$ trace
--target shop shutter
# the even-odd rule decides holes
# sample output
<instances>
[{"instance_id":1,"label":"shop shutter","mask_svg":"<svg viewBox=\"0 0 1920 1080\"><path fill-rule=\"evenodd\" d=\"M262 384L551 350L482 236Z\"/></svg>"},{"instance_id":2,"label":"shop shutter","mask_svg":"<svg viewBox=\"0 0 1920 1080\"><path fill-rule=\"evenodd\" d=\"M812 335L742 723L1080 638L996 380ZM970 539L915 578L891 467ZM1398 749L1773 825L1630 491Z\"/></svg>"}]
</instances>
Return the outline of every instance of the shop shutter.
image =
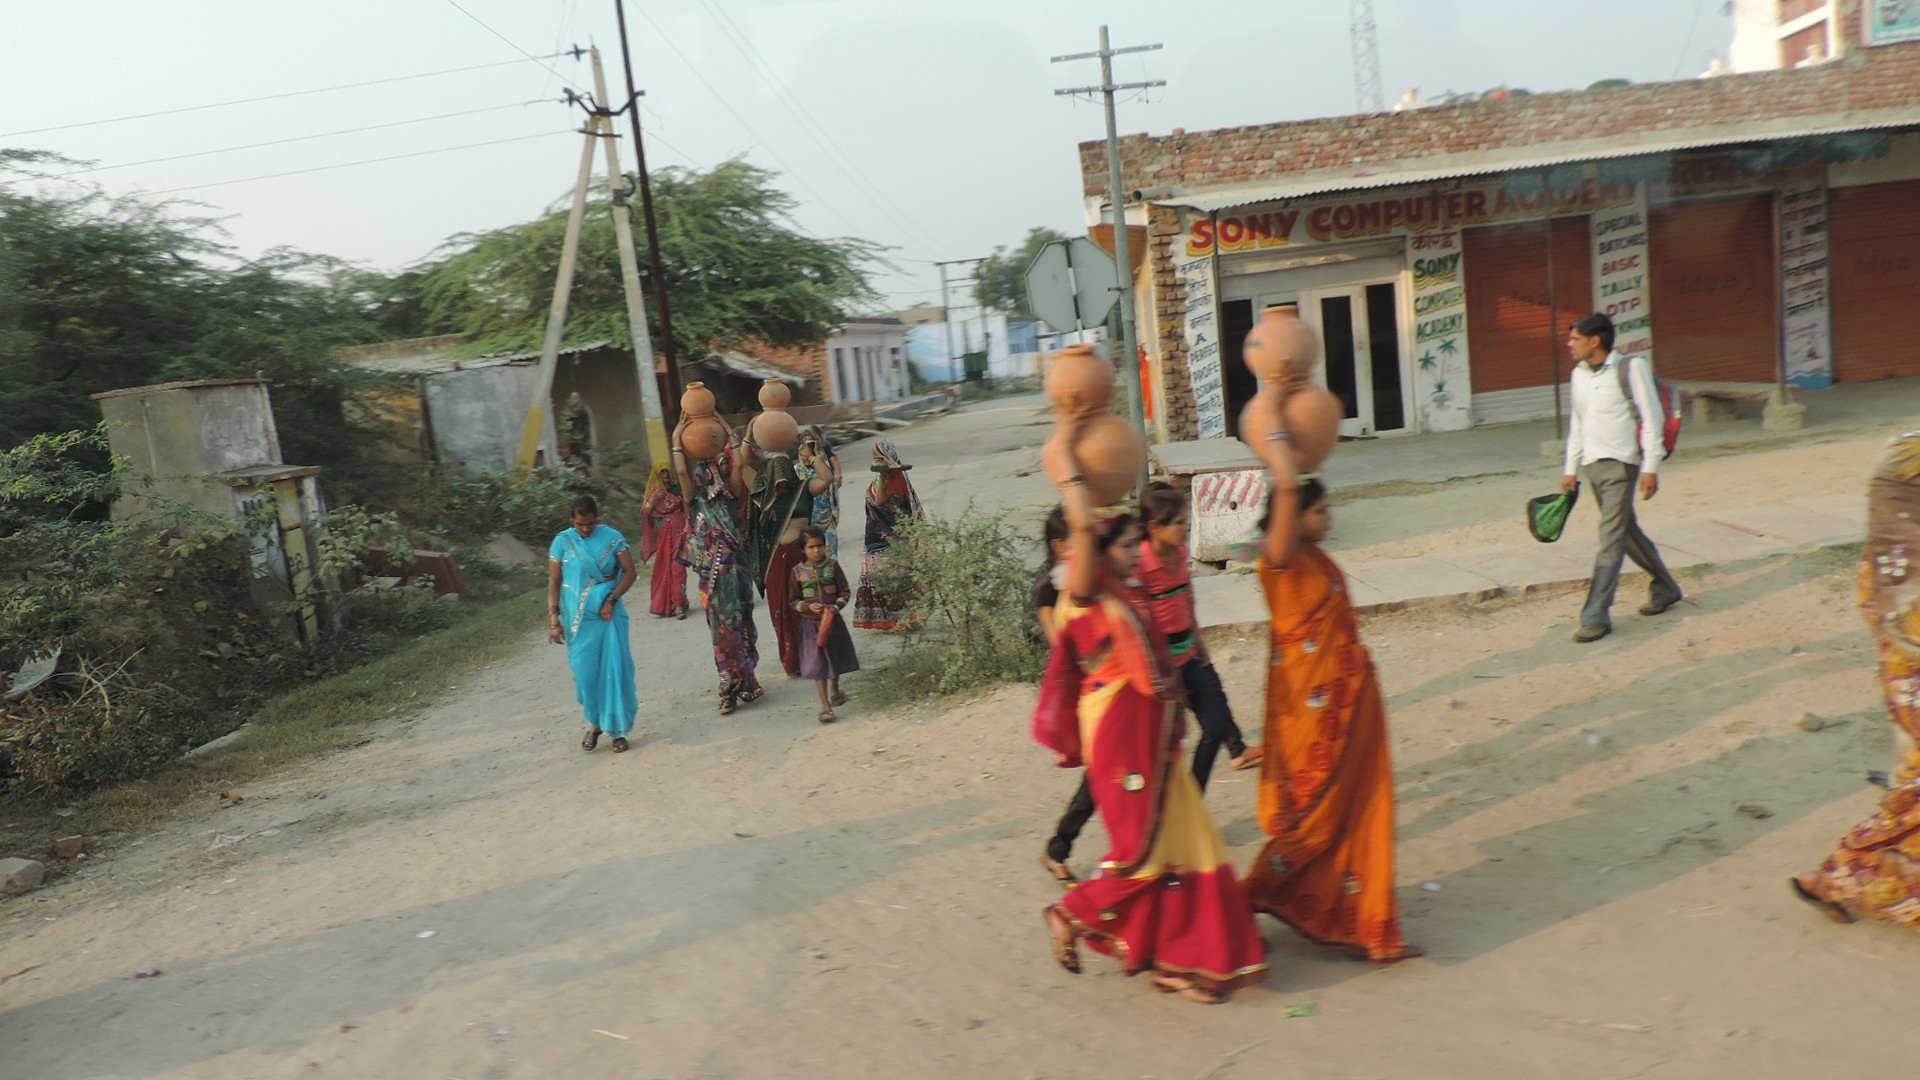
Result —
<instances>
[{"instance_id":1,"label":"shop shutter","mask_svg":"<svg viewBox=\"0 0 1920 1080\"><path fill-rule=\"evenodd\" d=\"M1650 214L1650 299L1654 353L1661 376L1670 380L1770 382L1777 378L1778 274L1774 249L1772 196L1761 196L1703 202L1653 209Z\"/></svg>"},{"instance_id":2,"label":"shop shutter","mask_svg":"<svg viewBox=\"0 0 1920 1080\"><path fill-rule=\"evenodd\" d=\"M1548 283L1546 229L1538 222L1463 229L1471 384L1474 395L1549 385L1563 380L1570 367L1564 345L1570 323L1592 311L1591 256L1587 216L1553 220L1553 289L1556 311L1550 319L1547 295Z\"/></svg>"},{"instance_id":3,"label":"shop shutter","mask_svg":"<svg viewBox=\"0 0 1920 1080\"><path fill-rule=\"evenodd\" d=\"M1920 194L1920 180L1831 189L1830 208L1834 374L1837 381L1850 382L1920 374L1920 351L1913 346L1912 316L1920 302Z\"/></svg>"}]
</instances>

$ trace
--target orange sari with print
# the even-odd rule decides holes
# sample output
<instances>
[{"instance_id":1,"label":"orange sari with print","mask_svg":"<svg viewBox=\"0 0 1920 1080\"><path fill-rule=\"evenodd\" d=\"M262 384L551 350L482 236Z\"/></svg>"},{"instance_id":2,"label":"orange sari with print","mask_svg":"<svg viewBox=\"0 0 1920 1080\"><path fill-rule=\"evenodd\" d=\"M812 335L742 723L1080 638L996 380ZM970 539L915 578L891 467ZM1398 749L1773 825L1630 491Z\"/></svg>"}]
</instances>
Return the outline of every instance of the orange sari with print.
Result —
<instances>
[{"instance_id":1,"label":"orange sari with print","mask_svg":"<svg viewBox=\"0 0 1920 1080\"><path fill-rule=\"evenodd\" d=\"M1085 762L1091 794L1112 844L1095 876L1071 889L1056 908L1091 947L1119 959L1128 974L1151 970L1192 978L1200 985L1224 991L1259 981L1266 971L1265 950L1221 837L1211 821L1191 772L1182 767L1182 718L1167 659L1154 646L1143 602L1115 596L1110 594L1085 607L1064 596L1055 610L1064 625L1052 656L1033 730L1069 766Z\"/></svg>"},{"instance_id":2,"label":"orange sari with print","mask_svg":"<svg viewBox=\"0 0 1920 1080\"><path fill-rule=\"evenodd\" d=\"M1849 832L1819 869L1798 879L1801 887L1819 899L1845 909L1850 915L1920 928L1920 433L1907 433L1891 441L1876 464L1869 487L1867 534L1859 570L1860 611L1875 635L1883 695L1895 736L1896 767L1890 778L1891 788L1872 815Z\"/></svg>"},{"instance_id":3,"label":"orange sari with print","mask_svg":"<svg viewBox=\"0 0 1920 1080\"><path fill-rule=\"evenodd\" d=\"M1274 916L1315 942L1341 946L1381 963L1400 959L1404 953L1395 888L1395 799L1383 697L1369 656L1361 640L1342 571L1317 545L1307 543L1284 569L1260 561L1259 573L1271 616L1271 646L1258 809L1261 828L1271 837L1250 869L1245 886L1253 909Z\"/></svg>"}]
</instances>

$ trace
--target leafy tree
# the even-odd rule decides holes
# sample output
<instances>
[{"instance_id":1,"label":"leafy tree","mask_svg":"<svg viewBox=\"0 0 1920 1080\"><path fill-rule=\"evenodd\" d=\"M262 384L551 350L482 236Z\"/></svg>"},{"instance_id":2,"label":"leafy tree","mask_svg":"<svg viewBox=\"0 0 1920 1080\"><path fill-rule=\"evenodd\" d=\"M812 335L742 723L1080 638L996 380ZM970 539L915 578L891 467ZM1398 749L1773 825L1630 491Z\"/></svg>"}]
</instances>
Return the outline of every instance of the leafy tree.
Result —
<instances>
[{"instance_id":1,"label":"leafy tree","mask_svg":"<svg viewBox=\"0 0 1920 1080\"><path fill-rule=\"evenodd\" d=\"M800 234L786 215L797 203L771 185L774 174L735 158L704 172L671 166L650 175L677 344L682 354L753 340L778 346L822 342L856 305L878 299L866 272L882 249L869 241L850 238L822 239ZM543 338L556 267L563 244L568 206L561 202L531 222L487 232L461 234L450 239L439 257L418 267L409 283L424 315L419 333L467 332L476 335L475 351L537 348ZM570 340L605 339L631 346L616 245L608 214L627 210L609 205L604 192L590 201L567 318ZM646 243L636 214L636 242ZM648 330L660 342L657 321Z\"/></svg>"},{"instance_id":2,"label":"leafy tree","mask_svg":"<svg viewBox=\"0 0 1920 1080\"><path fill-rule=\"evenodd\" d=\"M985 308L1030 319L1035 317L1029 308L1025 280L1026 271L1042 247L1048 243L1068 239L1065 235L1045 227L1037 227L1029 230L1026 238L1018 248L1011 251L1004 245L996 246L992 254L980 264L975 292L975 300Z\"/></svg>"}]
</instances>

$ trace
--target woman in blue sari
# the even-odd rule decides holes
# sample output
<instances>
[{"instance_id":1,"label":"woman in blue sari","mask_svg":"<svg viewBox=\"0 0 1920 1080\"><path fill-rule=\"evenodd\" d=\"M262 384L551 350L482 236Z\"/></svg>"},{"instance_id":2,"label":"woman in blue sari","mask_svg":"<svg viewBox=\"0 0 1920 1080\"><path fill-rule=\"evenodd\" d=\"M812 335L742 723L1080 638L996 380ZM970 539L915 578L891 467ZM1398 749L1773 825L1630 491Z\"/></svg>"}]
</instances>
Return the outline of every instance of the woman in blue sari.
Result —
<instances>
[{"instance_id":1,"label":"woman in blue sari","mask_svg":"<svg viewBox=\"0 0 1920 1080\"><path fill-rule=\"evenodd\" d=\"M559 533L551 544L548 592L551 643L566 644L577 697L590 728L582 742L583 750L594 751L603 732L611 736L615 753L626 751L638 706L634 665L629 645L629 619L621 598L639 577L628 542L617 530L598 524L597 502L590 496L580 496L571 503L571 527Z\"/></svg>"}]
</instances>

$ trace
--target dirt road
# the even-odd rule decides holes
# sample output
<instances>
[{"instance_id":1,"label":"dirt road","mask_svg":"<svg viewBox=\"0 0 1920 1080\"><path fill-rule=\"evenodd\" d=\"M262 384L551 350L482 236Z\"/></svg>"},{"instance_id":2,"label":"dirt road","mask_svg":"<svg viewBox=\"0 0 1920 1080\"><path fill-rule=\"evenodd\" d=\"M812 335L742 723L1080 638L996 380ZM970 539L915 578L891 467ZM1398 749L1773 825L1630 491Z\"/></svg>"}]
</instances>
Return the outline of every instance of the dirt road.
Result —
<instances>
[{"instance_id":1,"label":"dirt road","mask_svg":"<svg viewBox=\"0 0 1920 1080\"><path fill-rule=\"evenodd\" d=\"M1401 803L1401 881L1409 935L1433 955L1386 970L1337 959L1268 921L1272 979L1217 1009L1156 995L1099 959L1077 979L1051 965L1038 912L1054 893L1035 856L1073 782L1025 738L1031 691L1011 687L954 707L877 715L856 698L836 726L815 723L812 686L773 676L767 699L721 719L703 624L638 619L633 637L646 688L635 751L581 753L565 661L529 621L526 647L437 708L392 721L365 744L256 785L236 808L195 810L58 886L0 906L0 1077L60 1080L103 1077L186 1078L945 1077L1096 1078L1807 1077L1905 1063L1899 1032L1920 938L1882 926L1834 927L1789 897L1785 876L1814 865L1874 801L1863 771L1887 766L1868 636L1851 608L1844 557L1816 554L1713 571L1689 583L1696 601L1656 620L1624 614L1614 637L1587 648L1568 643L1577 597L1378 617L1365 630L1391 696ZM1248 773L1217 773L1208 800L1243 866L1259 842ZM1258 728L1262 644L1229 638L1216 649L1243 724ZM1096 824L1074 856L1085 867L1103 848ZM1844 722L1815 733L1796 726L1808 711ZM1287 1019L1285 1007L1312 1002L1318 1015Z\"/></svg>"}]
</instances>

